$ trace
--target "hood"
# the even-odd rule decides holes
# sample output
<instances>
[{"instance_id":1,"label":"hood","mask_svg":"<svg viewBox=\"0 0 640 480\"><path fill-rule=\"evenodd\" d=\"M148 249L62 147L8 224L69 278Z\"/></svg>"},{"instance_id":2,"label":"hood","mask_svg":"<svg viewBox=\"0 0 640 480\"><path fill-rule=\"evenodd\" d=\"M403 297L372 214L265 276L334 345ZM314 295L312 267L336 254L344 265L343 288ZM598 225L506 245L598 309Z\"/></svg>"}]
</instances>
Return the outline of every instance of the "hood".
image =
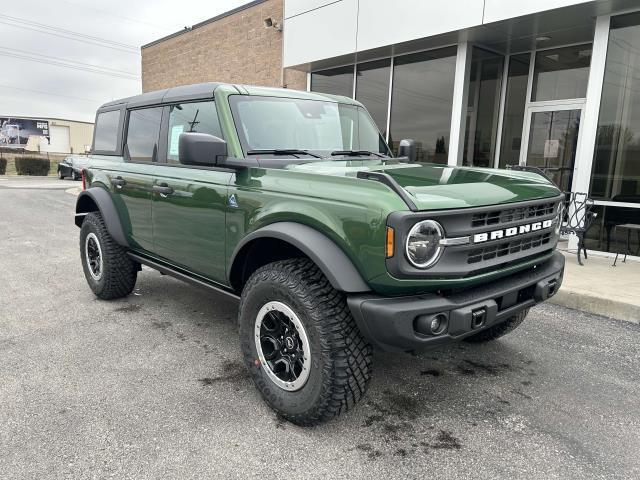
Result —
<instances>
[{"instance_id":1,"label":"hood","mask_svg":"<svg viewBox=\"0 0 640 480\"><path fill-rule=\"evenodd\" d=\"M310 163L291 167L295 170L302 170L311 173L345 176L356 176L358 171L371 171L387 173L402 187L413 201L419 210L428 210L475 207L517 202L557 196L561 192L555 185L536 173L484 168L452 167L434 164L384 163L378 160Z\"/></svg>"}]
</instances>

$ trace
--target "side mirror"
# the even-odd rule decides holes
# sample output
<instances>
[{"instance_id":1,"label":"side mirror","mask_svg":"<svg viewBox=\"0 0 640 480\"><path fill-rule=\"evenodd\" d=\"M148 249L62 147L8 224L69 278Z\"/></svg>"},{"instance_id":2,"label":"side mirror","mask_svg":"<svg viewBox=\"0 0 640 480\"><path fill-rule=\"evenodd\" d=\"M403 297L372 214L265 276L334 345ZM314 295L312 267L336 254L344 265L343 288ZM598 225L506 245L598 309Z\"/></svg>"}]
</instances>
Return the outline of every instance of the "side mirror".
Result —
<instances>
[{"instance_id":1,"label":"side mirror","mask_svg":"<svg viewBox=\"0 0 640 480\"><path fill-rule=\"evenodd\" d=\"M398 157L406 157L410 163L415 163L417 160L417 142L412 139L404 139L400 141L399 146L398 153Z\"/></svg>"},{"instance_id":2,"label":"side mirror","mask_svg":"<svg viewBox=\"0 0 640 480\"><path fill-rule=\"evenodd\" d=\"M181 164L188 165L213 166L224 161L227 156L227 143L223 140L210 134L198 133L181 133L179 137L179 161Z\"/></svg>"}]
</instances>

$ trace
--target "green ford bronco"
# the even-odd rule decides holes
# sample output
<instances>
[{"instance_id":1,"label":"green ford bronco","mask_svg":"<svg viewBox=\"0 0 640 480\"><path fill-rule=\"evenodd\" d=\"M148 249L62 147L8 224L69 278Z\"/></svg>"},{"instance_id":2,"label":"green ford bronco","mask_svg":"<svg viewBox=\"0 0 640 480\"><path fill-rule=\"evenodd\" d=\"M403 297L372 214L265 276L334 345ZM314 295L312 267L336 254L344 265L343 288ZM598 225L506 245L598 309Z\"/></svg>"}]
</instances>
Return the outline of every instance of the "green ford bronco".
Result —
<instances>
[{"instance_id":1,"label":"green ford bronco","mask_svg":"<svg viewBox=\"0 0 640 480\"><path fill-rule=\"evenodd\" d=\"M99 299L115 299L132 293L141 264L239 301L239 338L244 361L258 390L271 407L295 424L314 425L352 408L364 394L371 374L373 348L399 352L419 350L459 340L486 343L518 327L532 305L550 298L561 285L565 258L555 251L562 212L562 193L544 177L533 172L454 167L416 162L416 142L403 140L395 159L365 108L353 99L307 92L210 83L167 89L104 104L97 112L92 154L83 173L83 190L77 200L75 222L80 229L81 261L88 284Z\"/></svg>"}]
</instances>

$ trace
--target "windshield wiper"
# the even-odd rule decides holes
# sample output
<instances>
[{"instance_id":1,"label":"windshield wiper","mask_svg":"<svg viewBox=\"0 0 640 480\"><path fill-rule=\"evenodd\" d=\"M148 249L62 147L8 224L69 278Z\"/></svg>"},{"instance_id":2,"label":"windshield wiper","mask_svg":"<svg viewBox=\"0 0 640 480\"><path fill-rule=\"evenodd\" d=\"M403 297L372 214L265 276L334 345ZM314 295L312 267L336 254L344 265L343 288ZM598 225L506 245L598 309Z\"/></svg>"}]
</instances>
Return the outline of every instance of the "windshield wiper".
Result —
<instances>
[{"instance_id":1,"label":"windshield wiper","mask_svg":"<svg viewBox=\"0 0 640 480\"><path fill-rule=\"evenodd\" d=\"M249 155L271 154L276 155L307 155L316 158L322 158L321 156L310 152L306 150L296 149L255 149L245 152Z\"/></svg>"},{"instance_id":2,"label":"windshield wiper","mask_svg":"<svg viewBox=\"0 0 640 480\"><path fill-rule=\"evenodd\" d=\"M339 150L331 152L331 156L339 156L339 155L356 157L357 156L370 156L374 155L380 158L385 157L382 154L365 150Z\"/></svg>"}]
</instances>

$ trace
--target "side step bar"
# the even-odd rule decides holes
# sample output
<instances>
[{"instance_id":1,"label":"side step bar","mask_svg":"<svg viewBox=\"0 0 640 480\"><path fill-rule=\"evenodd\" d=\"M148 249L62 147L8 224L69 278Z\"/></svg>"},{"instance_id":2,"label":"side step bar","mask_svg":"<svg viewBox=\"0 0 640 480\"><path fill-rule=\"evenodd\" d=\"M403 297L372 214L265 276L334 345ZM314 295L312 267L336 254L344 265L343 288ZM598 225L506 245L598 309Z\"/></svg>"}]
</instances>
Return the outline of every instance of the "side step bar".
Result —
<instances>
[{"instance_id":1,"label":"side step bar","mask_svg":"<svg viewBox=\"0 0 640 480\"><path fill-rule=\"evenodd\" d=\"M158 271L163 274L166 274L190 284L224 295L229 298L239 302L240 297L233 292L203 279L196 278L189 275L178 269L167 266L156 261L128 251L128 256L133 260L139 263L147 266Z\"/></svg>"}]
</instances>

